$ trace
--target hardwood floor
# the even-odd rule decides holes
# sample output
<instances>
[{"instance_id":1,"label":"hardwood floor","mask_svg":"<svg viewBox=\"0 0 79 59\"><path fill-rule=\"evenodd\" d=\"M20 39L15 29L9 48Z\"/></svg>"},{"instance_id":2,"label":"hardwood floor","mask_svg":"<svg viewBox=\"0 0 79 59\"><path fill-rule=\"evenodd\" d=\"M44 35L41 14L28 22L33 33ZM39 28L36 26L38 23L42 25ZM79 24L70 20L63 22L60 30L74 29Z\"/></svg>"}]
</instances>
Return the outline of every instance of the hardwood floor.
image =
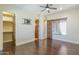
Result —
<instances>
[{"instance_id":1,"label":"hardwood floor","mask_svg":"<svg viewBox=\"0 0 79 59\"><path fill-rule=\"evenodd\" d=\"M65 42L57 40L53 40L53 41L50 39L43 39L45 40L41 40L33 42L32 42L19 46L16 47L16 50L14 46L9 46L12 44L10 43L4 43L8 45L7 49L5 48L6 49L2 51L5 52L9 52L5 54L11 55L9 54L18 55L79 55L79 45Z\"/></svg>"}]
</instances>

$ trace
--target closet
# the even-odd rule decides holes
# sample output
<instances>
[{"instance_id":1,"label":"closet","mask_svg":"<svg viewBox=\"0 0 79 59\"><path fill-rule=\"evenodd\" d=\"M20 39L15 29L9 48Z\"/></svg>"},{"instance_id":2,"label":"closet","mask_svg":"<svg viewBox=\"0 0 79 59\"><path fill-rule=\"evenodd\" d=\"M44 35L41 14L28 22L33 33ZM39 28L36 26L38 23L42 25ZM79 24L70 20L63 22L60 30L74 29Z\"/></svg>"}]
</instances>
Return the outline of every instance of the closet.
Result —
<instances>
[{"instance_id":1,"label":"closet","mask_svg":"<svg viewBox=\"0 0 79 59\"><path fill-rule=\"evenodd\" d=\"M15 50L15 15L13 13L7 12L3 12L3 51L8 53L12 53L13 51L14 48Z\"/></svg>"}]
</instances>

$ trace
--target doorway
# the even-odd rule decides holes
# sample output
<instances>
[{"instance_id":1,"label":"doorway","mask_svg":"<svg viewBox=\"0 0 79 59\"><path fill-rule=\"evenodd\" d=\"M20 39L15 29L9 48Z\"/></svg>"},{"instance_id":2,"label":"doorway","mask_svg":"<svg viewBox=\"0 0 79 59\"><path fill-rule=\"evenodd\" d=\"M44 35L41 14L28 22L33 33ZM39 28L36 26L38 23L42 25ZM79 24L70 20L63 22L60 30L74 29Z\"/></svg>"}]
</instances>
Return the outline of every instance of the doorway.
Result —
<instances>
[{"instance_id":1,"label":"doorway","mask_svg":"<svg viewBox=\"0 0 79 59\"><path fill-rule=\"evenodd\" d=\"M47 20L47 39L52 39L52 21L51 20Z\"/></svg>"},{"instance_id":2,"label":"doorway","mask_svg":"<svg viewBox=\"0 0 79 59\"><path fill-rule=\"evenodd\" d=\"M36 15L35 20L35 27L34 25L35 29L35 47L38 47L39 45L39 19Z\"/></svg>"}]
</instances>

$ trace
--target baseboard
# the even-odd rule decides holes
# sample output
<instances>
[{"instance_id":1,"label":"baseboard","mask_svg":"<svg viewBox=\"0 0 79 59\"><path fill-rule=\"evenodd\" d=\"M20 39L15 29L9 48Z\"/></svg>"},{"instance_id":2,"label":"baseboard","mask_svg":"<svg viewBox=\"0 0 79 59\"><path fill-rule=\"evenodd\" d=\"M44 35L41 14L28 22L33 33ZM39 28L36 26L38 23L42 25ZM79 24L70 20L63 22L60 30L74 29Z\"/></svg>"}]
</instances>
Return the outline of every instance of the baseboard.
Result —
<instances>
[{"instance_id":1,"label":"baseboard","mask_svg":"<svg viewBox=\"0 0 79 59\"><path fill-rule=\"evenodd\" d=\"M72 43L75 44L79 44L79 42L72 41L68 40L60 39L54 39L56 40L60 40L66 42Z\"/></svg>"},{"instance_id":2,"label":"baseboard","mask_svg":"<svg viewBox=\"0 0 79 59\"><path fill-rule=\"evenodd\" d=\"M34 39L32 40L26 41L18 43L16 43L16 46L19 46L24 44L29 43L34 41Z\"/></svg>"}]
</instances>

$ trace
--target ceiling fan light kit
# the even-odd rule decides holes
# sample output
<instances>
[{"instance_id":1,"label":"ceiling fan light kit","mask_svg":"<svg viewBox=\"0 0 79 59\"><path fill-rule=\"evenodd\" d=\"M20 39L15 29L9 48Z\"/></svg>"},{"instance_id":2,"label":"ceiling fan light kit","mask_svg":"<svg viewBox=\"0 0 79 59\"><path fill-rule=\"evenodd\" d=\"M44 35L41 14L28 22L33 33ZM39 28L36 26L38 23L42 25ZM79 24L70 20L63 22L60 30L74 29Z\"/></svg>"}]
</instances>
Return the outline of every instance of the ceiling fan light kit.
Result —
<instances>
[{"instance_id":1,"label":"ceiling fan light kit","mask_svg":"<svg viewBox=\"0 0 79 59\"><path fill-rule=\"evenodd\" d=\"M50 7L50 4L46 4L46 6L39 6L45 9L41 10L41 12L45 11L46 9L48 13L50 13L50 9L55 10L56 10L58 9L54 7Z\"/></svg>"}]
</instances>

